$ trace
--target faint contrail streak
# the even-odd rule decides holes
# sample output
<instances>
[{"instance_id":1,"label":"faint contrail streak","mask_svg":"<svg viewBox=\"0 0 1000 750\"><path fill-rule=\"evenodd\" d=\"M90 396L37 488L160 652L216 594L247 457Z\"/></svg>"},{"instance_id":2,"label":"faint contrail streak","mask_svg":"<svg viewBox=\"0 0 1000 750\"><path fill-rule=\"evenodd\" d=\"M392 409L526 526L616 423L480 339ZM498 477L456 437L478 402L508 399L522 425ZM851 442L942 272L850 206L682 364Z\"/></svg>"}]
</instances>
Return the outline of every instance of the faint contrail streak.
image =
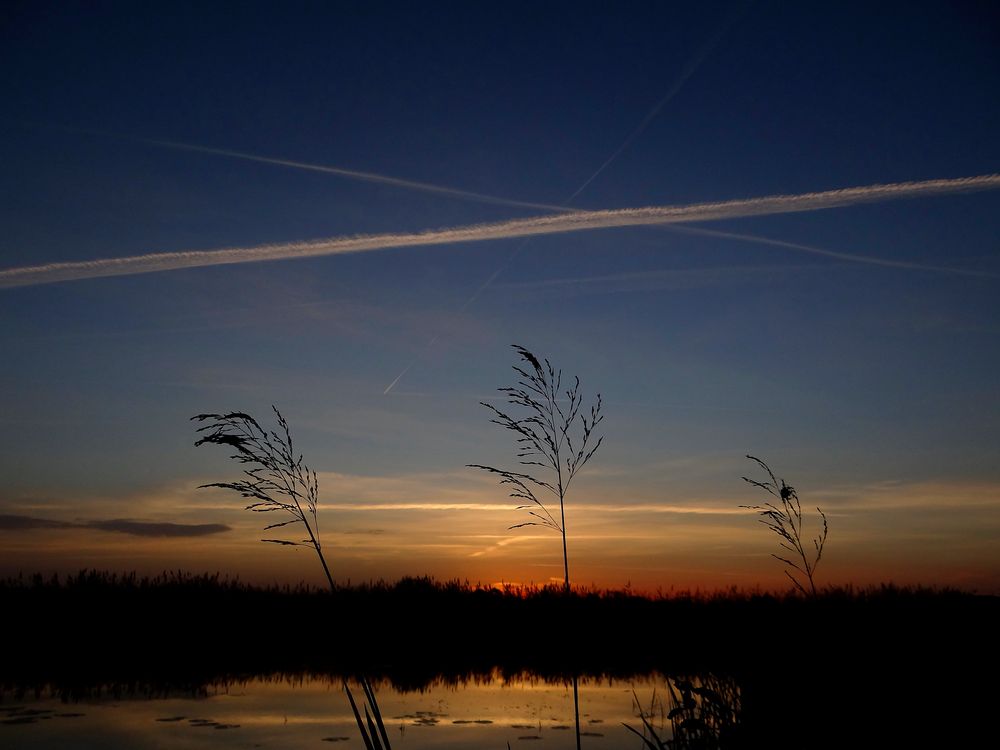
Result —
<instances>
[{"instance_id":1,"label":"faint contrail streak","mask_svg":"<svg viewBox=\"0 0 1000 750\"><path fill-rule=\"evenodd\" d=\"M138 138L139 142L172 149L230 157L238 159L334 175L352 179L442 195L464 200L490 204L550 211L564 209L558 206L504 198L475 192L368 172L252 154L230 150L156 139Z\"/></svg>"},{"instance_id":2,"label":"faint contrail streak","mask_svg":"<svg viewBox=\"0 0 1000 750\"><path fill-rule=\"evenodd\" d=\"M639 137L660 112L676 95L728 32L739 16L733 13L720 28L682 69L679 75L665 95L660 99L611 155L566 198L562 205L554 210L569 211L568 206ZM461 314L480 297L523 250L531 238L525 238L496 269L472 294L458 310ZM388 394L418 359L414 359L404 369L384 390L383 395ZM421 353L426 352L439 337L436 335L431 341L425 345Z\"/></svg>"},{"instance_id":3,"label":"faint contrail streak","mask_svg":"<svg viewBox=\"0 0 1000 750\"><path fill-rule=\"evenodd\" d=\"M173 149L225 156L245 160L341 176L351 179L380 183L402 188L446 195L463 200L570 214L576 210L566 206L511 199L373 173L244 153L230 150L156 139L140 138L141 142ZM754 235L725 232L701 228L673 226L669 228L678 231L788 248L844 260L888 267L941 272L992 278L998 276L992 273L877 258L822 249L817 247ZM709 41L696 58L689 63L668 93L646 116L640 124L603 165L588 178L566 202L570 202L577 196L638 137L664 106L671 100L719 42L731 24L728 24ZM474 292L462 310L476 300L485 289L492 285L502 269L498 269ZM388 394L416 362L410 363L383 391ZM424 348L432 346L440 337L434 336Z\"/></svg>"},{"instance_id":4,"label":"faint contrail streak","mask_svg":"<svg viewBox=\"0 0 1000 750\"><path fill-rule=\"evenodd\" d=\"M410 369L415 365L415 360L407 365L387 387L383 390L383 395L387 395ZM428 342L427 347L431 346L436 342L438 337L436 336Z\"/></svg>"},{"instance_id":5,"label":"faint contrail streak","mask_svg":"<svg viewBox=\"0 0 1000 750\"><path fill-rule=\"evenodd\" d=\"M634 142L657 116L660 112L680 91L689 79L698 69L709 55L718 45L738 19L738 15L734 14L730 17L683 68L671 87L663 97L654 106L620 145L577 189L564 203L569 204L578 196Z\"/></svg>"},{"instance_id":6,"label":"faint contrail streak","mask_svg":"<svg viewBox=\"0 0 1000 750\"><path fill-rule=\"evenodd\" d=\"M613 210L583 211L409 233L393 233L336 237L310 241L199 251L165 252L126 257L13 268L0 271L0 289L90 278L137 274L205 266L313 257L399 248L505 239L621 227L706 221L819 210L889 200L1000 188L1000 173L981 176L866 186L795 195L782 195L708 203Z\"/></svg>"},{"instance_id":7,"label":"faint contrail streak","mask_svg":"<svg viewBox=\"0 0 1000 750\"><path fill-rule=\"evenodd\" d=\"M853 262L902 269L936 272L985 278L1000 278L1000 274L977 270L933 265L907 261L900 261L872 256L868 256L825 249L814 246L748 234L727 232L696 227L671 226L670 229L681 232L786 248L807 253Z\"/></svg>"}]
</instances>

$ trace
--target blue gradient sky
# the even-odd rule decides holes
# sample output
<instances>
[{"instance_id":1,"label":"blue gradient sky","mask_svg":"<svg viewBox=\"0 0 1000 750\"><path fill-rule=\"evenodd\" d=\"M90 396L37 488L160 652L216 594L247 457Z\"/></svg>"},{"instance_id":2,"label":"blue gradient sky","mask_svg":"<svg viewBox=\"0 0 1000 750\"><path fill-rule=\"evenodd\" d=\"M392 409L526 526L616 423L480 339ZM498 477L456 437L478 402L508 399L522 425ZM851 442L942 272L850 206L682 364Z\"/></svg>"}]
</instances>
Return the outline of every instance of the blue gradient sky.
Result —
<instances>
[{"instance_id":1,"label":"blue gradient sky","mask_svg":"<svg viewBox=\"0 0 1000 750\"><path fill-rule=\"evenodd\" d=\"M574 487L568 510L571 574L578 583L656 587L783 585L771 538L735 506L763 500L741 481L754 452L830 515L831 535L820 577L825 582L916 581L1000 591L1000 346L1000 194L987 191L701 224L705 228L974 274L891 268L820 257L773 245L645 227L84 280L0 290L0 471L0 573L87 567L220 570L263 580L319 579L308 556L256 543L260 524L232 499L194 486L235 475L221 451L193 447L192 413L237 409L263 414L277 403L321 480L325 540L335 576L354 579L412 574L542 583L562 573L556 536L506 530L521 519L495 483L462 467L469 463L513 464L511 445L478 403L510 380L514 341L552 359L606 400L606 443ZM462 225L541 213L303 170L150 144L162 140L375 173L521 201L560 205L586 183L572 207L597 209L693 203L1000 172L1000 20L988 3L689 4L367 3L328 4L6 4L0 15L0 69L5 70L0 145L0 268ZM144 523L227 524L232 531L204 536L147 537L96 525L117 518Z\"/></svg>"}]
</instances>

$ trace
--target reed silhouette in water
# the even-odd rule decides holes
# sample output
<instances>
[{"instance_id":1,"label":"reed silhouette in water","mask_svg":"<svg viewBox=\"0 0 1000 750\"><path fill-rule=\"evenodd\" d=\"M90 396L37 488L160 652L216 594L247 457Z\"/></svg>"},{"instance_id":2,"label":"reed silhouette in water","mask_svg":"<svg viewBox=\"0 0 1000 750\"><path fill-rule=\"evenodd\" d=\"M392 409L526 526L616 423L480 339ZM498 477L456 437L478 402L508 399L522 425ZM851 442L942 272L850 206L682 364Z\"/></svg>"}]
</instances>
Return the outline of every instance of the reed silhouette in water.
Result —
<instances>
[{"instance_id":1,"label":"reed silhouette in water","mask_svg":"<svg viewBox=\"0 0 1000 750\"><path fill-rule=\"evenodd\" d=\"M231 482L208 483L200 488L218 487L237 491L242 497L254 500L245 509L260 513L288 513L292 518L265 526L265 531L302 524L309 538L299 541L267 538L260 541L288 546L306 546L314 549L321 563L332 594L337 590L320 543L318 517L318 481L316 472L305 465L302 453L296 456L288 423L276 407L272 406L281 431L265 430L252 415L242 412L196 415L192 420L211 422L197 430L202 436L194 445L209 443L234 447L238 451L231 458L250 467L242 472L248 478ZM365 697L363 721L346 679L343 684L367 750L391 750L373 689L367 679L360 678Z\"/></svg>"},{"instance_id":2,"label":"reed silhouette in water","mask_svg":"<svg viewBox=\"0 0 1000 750\"><path fill-rule=\"evenodd\" d=\"M748 454L747 458L755 462L767 472L769 480L761 481L743 477L744 481L763 489L780 501L781 508L770 502L762 506L738 506L758 512L759 521L779 537L779 546L791 556L787 557L772 553L772 557L785 564L785 573L797 590L804 594L815 596L817 592L814 579L815 571L821 559L828 533L828 524L826 516L820 508L816 508L822 519L822 530L813 540L814 553L807 554L803 541L803 515L800 501L794 488L787 484L783 478L779 480L764 461Z\"/></svg>"},{"instance_id":3,"label":"reed silhouette in water","mask_svg":"<svg viewBox=\"0 0 1000 750\"><path fill-rule=\"evenodd\" d=\"M741 690L735 678L710 675L699 677L668 677L666 682L669 694L669 709L666 714L671 726L671 739L661 738L653 724L652 711L647 715L642 709L636 696L635 701L643 727L642 732L623 722L626 728L641 738L644 750L723 750L745 747L740 738Z\"/></svg>"}]
</instances>

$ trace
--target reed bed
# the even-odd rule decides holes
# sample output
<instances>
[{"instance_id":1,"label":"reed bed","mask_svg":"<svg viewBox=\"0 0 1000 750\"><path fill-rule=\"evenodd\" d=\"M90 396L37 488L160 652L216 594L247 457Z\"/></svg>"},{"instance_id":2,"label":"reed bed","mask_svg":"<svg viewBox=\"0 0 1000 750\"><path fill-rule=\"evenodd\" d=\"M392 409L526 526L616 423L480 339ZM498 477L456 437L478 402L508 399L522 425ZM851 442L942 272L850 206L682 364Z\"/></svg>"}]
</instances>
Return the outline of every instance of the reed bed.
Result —
<instances>
[{"instance_id":1,"label":"reed bed","mask_svg":"<svg viewBox=\"0 0 1000 750\"><path fill-rule=\"evenodd\" d=\"M874 725L882 737L895 736L933 707L934 716L965 716L955 732L972 725L997 671L994 624L1000 620L1000 598L951 590L896 586L820 588L816 596L743 590L666 593L648 596L621 590L564 590L562 585L500 589L463 582L415 578L322 588L307 586L257 586L219 575L192 575L176 571L148 578L87 570L70 576L23 576L0 580L0 637L6 648L0 668L0 698L47 691L71 700L104 695L203 694L209 686L268 676L317 676L416 691L433 684L535 677L570 685L574 677L612 679L627 687L631 679L652 674L691 679L708 674L740 686L740 737L751 738L747 747L818 746L816 732L832 737L846 726ZM560 649L522 634L560 632ZM301 634L310 632L308 650L296 646ZM785 735L772 735L779 719Z\"/></svg>"},{"instance_id":2,"label":"reed bed","mask_svg":"<svg viewBox=\"0 0 1000 750\"><path fill-rule=\"evenodd\" d=\"M823 588L813 597L749 590L662 593L649 596L621 590L584 589L567 592L560 586L495 588L466 582L420 578L338 585L332 590L308 586L259 586L218 575L193 575L174 570L151 578L87 570L68 576L24 576L0 580L1 635L9 648L0 672L0 680L63 678L76 675L190 676L194 681L224 674L312 671L375 676L396 674L407 685L449 674L491 674L495 669L558 676L754 670L777 657L783 637L822 644L823 658L876 664L915 659L910 643L921 642L921 663L956 662L962 655L992 642L1000 599L952 590L896 586ZM285 647L278 634L318 627L324 637L311 639L310 651ZM546 642L517 637L526 631L560 633L561 649L552 649Z\"/></svg>"}]
</instances>

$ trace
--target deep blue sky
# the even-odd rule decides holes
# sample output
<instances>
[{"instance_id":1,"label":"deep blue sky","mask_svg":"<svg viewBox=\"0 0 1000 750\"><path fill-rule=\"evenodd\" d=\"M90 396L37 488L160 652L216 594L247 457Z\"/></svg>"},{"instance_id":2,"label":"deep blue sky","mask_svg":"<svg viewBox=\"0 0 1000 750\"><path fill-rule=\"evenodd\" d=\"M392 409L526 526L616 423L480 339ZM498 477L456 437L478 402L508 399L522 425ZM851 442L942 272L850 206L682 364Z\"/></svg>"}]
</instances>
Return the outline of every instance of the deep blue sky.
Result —
<instances>
[{"instance_id":1,"label":"deep blue sky","mask_svg":"<svg viewBox=\"0 0 1000 750\"><path fill-rule=\"evenodd\" d=\"M995 191L704 224L710 228L867 256L981 273L971 276L839 261L767 245L643 228L211 268L0 290L1 514L73 521L118 518L232 525L232 557L211 557L202 538L179 547L117 551L106 532L35 531L13 537L0 561L4 570L83 565L241 568L246 549L282 562L287 551L251 548L256 528L226 497L194 493L194 485L232 473L223 455L192 447L191 413L281 406L316 469L345 476L325 479L334 568L355 577L409 573L544 580L558 552L555 540L526 541L471 558L470 534L516 537L514 510L413 518L375 511L337 514L336 501L505 503L504 493L462 466L510 461L511 451L478 402L509 381L510 343L519 342L582 377L587 393L602 390L607 404L607 443L578 485L579 504L624 502L725 509L759 500L740 480L747 450L766 457L812 503L833 511L829 566L831 580L918 579L997 588L998 558L989 549L1000 528L1000 346L1000 203ZM1000 172L1000 20L991 3L624 3L367 3L5 4L0 13L0 57L4 95L0 134L0 267L393 231L411 231L532 215L530 211L151 144L161 140L387 175L524 201L561 204L631 137L627 146L572 202L593 209L688 203ZM769 541L749 517L667 514L580 518L580 577L606 584L684 585L778 581ZM676 93L637 134L641 122L681 82ZM427 539L454 527L454 539L434 547ZM469 301L498 268L496 282ZM413 362L388 396L382 391Z\"/></svg>"}]
</instances>

